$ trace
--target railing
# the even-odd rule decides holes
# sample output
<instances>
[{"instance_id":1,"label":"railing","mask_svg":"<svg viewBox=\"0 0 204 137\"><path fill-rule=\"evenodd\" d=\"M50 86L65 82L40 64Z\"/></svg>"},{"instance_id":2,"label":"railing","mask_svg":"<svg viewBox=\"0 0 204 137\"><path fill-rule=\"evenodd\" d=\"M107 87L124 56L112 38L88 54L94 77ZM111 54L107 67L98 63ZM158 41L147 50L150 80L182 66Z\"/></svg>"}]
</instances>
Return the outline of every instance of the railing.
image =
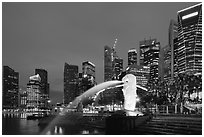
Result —
<instances>
[{"instance_id":1,"label":"railing","mask_svg":"<svg viewBox=\"0 0 204 137\"><path fill-rule=\"evenodd\" d=\"M183 106L179 105L151 105L153 106L149 106L147 110L147 108L136 108L136 110L137 110L144 113L149 112L147 113L158 114L202 114L202 108L195 110L191 110Z\"/></svg>"}]
</instances>

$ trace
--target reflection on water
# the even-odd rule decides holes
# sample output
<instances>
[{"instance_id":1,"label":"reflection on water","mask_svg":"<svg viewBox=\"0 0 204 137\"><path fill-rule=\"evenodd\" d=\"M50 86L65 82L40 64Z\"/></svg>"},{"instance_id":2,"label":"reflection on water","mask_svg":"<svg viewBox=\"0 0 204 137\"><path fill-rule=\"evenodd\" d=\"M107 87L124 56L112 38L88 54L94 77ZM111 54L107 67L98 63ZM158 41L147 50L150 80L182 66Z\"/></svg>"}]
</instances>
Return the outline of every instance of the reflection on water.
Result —
<instances>
[{"instance_id":1,"label":"reflection on water","mask_svg":"<svg viewBox=\"0 0 204 137\"><path fill-rule=\"evenodd\" d=\"M26 119L27 115L26 113L21 113L20 116L21 117L19 118Z\"/></svg>"},{"instance_id":2,"label":"reflection on water","mask_svg":"<svg viewBox=\"0 0 204 137\"><path fill-rule=\"evenodd\" d=\"M26 118L26 114L24 113L20 114L2 114L2 134L5 135L37 135L41 134L45 127L38 126L38 120L27 120ZM49 135L77 135L94 134L104 134L104 130L102 130L102 131L96 128L82 125L69 125L67 126L53 126L55 127L46 133Z\"/></svg>"},{"instance_id":3,"label":"reflection on water","mask_svg":"<svg viewBox=\"0 0 204 137\"><path fill-rule=\"evenodd\" d=\"M38 126L38 120L29 120L25 119L26 114L14 113L16 114L3 114L2 117L2 134L5 135L35 135L40 134L38 133L43 130Z\"/></svg>"},{"instance_id":4,"label":"reflection on water","mask_svg":"<svg viewBox=\"0 0 204 137\"><path fill-rule=\"evenodd\" d=\"M55 126L54 133L54 135L63 135L63 132L62 127Z\"/></svg>"},{"instance_id":5,"label":"reflection on water","mask_svg":"<svg viewBox=\"0 0 204 137\"><path fill-rule=\"evenodd\" d=\"M89 130L83 130L82 133L83 135L88 134L89 134Z\"/></svg>"}]
</instances>

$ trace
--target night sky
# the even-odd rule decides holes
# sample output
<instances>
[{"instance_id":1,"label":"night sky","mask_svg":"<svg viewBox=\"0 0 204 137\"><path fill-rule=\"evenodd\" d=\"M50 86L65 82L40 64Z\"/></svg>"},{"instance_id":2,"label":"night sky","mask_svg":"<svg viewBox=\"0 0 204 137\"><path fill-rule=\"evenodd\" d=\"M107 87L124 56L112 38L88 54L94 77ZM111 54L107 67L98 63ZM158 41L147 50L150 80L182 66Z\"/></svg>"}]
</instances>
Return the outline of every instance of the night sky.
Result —
<instances>
[{"instance_id":1,"label":"night sky","mask_svg":"<svg viewBox=\"0 0 204 137\"><path fill-rule=\"evenodd\" d=\"M83 61L90 61L96 65L96 79L97 83L103 82L104 76L104 68L103 64L104 54L104 46L108 45L112 47L116 38L118 39L116 50L119 56L124 59L124 69L127 65L127 53L130 48L135 48L139 51L139 41L150 38L156 38L160 42L162 47L168 45L168 30L170 19L177 20L177 11L196 4L198 3L180 3L176 2L168 3L161 3L157 2L153 3L140 3L136 2L132 3L101 3L97 2L93 3L72 3L69 2L65 3L2 3L2 64L10 66L12 68L20 74L20 79L19 83L20 87L25 87L29 80L29 76L34 75L34 70L37 68L42 68L48 71L48 80L50 84L50 94L52 103L62 102L63 94L63 71L65 62L79 66L79 72L82 72L81 66Z\"/></svg>"}]
</instances>

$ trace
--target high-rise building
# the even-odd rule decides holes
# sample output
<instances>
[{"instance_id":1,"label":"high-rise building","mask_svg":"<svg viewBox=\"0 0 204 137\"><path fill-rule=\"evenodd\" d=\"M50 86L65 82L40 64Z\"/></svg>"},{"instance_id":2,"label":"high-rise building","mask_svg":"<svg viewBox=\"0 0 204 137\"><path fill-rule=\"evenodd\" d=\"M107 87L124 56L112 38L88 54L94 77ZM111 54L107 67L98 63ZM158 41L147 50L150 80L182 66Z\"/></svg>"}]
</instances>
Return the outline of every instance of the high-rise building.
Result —
<instances>
[{"instance_id":1,"label":"high-rise building","mask_svg":"<svg viewBox=\"0 0 204 137\"><path fill-rule=\"evenodd\" d=\"M174 77L175 79L178 75L178 38L175 38L174 41Z\"/></svg>"},{"instance_id":2,"label":"high-rise building","mask_svg":"<svg viewBox=\"0 0 204 137\"><path fill-rule=\"evenodd\" d=\"M19 73L14 71L13 69L8 66L3 66L3 95L2 93L3 97L3 103L2 107L5 108L14 108L18 107L18 101L19 85Z\"/></svg>"},{"instance_id":3,"label":"high-rise building","mask_svg":"<svg viewBox=\"0 0 204 137\"><path fill-rule=\"evenodd\" d=\"M39 75L41 79L40 83L41 87L41 95L40 93L41 99L41 108L46 108L48 107L49 93L49 87L48 78L48 74L46 70L42 69L35 69L35 75L39 74Z\"/></svg>"},{"instance_id":4,"label":"high-rise building","mask_svg":"<svg viewBox=\"0 0 204 137\"><path fill-rule=\"evenodd\" d=\"M38 73L37 75L36 75L29 77L29 83L27 85L27 97L26 108L30 111L38 111L39 108L40 110L41 104L41 79Z\"/></svg>"},{"instance_id":5,"label":"high-rise building","mask_svg":"<svg viewBox=\"0 0 204 137\"><path fill-rule=\"evenodd\" d=\"M41 79L41 87L42 85L41 89L42 87L41 91L44 95L45 94L49 95L49 87L48 78L48 74L46 70L42 69L35 69L35 75L39 74L39 75Z\"/></svg>"},{"instance_id":6,"label":"high-rise building","mask_svg":"<svg viewBox=\"0 0 204 137\"><path fill-rule=\"evenodd\" d=\"M77 87L78 83L78 66L74 65L70 65L66 63L65 62L64 69L64 104L68 104L74 100L77 95L78 85Z\"/></svg>"},{"instance_id":7,"label":"high-rise building","mask_svg":"<svg viewBox=\"0 0 204 137\"><path fill-rule=\"evenodd\" d=\"M96 84L95 77L95 65L89 61L84 61L82 64L82 73L79 73L78 86L80 94L81 94L91 88Z\"/></svg>"},{"instance_id":8,"label":"high-rise building","mask_svg":"<svg viewBox=\"0 0 204 137\"><path fill-rule=\"evenodd\" d=\"M27 104L27 91L25 90L21 92L19 96L21 97L19 97L20 99L19 107L22 109L25 109Z\"/></svg>"},{"instance_id":9,"label":"high-rise building","mask_svg":"<svg viewBox=\"0 0 204 137\"><path fill-rule=\"evenodd\" d=\"M78 75L78 79L77 83L78 87L78 93L77 91L76 96L78 96L82 94L83 93L84 93L86 87L84 85L83 77L82 73L79 73Z\"/></svg>"},{"instance_id":10,"label":"high-rise building","mask_svg":"<svg viewBox=\"0 0 204 137\"><path fill-rule=\"evenodd\" d=\"M195 5L181 10L177 12L178 22L178 46L177 50L178 52L177 56L178 60L178 73L194 73L201 73L202 71L202 3Z\"/></svg>"},{"instance_id":11,"label":"high-rise building","mask_svg":"<svg viewBox=\"0 0 204 137\"><path fill-rule=\"evenodd\" d=\"M137 64L137 52L135 48L133 48L129 50L128 53L128 66L133 64Z\"/></svg>"},{"instance_id":12,"label":"high-rise building","mask_svg":"<svg viewBox=\"0 0 204 137\"><path fill-rule=\"evenodd\" d=\"M150 48L148 47L153 47L151 46L155 45L156 41L156 39L150 39L148 40L144 39L144 40L139 42L140 48L140 63L138 64L143 65L144 65L144 56L145 52L149 50Z\"/></svg>"},{"instance_id":13,"label":"high-rise building","mask_svg":"<svg viewBox=\"0 0 204 137\"><path fill-rule=\"evenodd\" d=\"M83 77L88 77L88 79L92 81L93 85L95 82L95 66L92 62L88 61L86 61L82 63L82 73Z\"/></svg>"},{"instance_id":14,"label":"high-rise building","mask_svg":"<svg viewBox=\"0 0 204 137\"><path fill-rule=\"evenodd\" d=\"M149 82L150 84L153 83L158 80L159 76L159 58L160 46L160 42L157 42L156 39L152 39L148 40L140 41L140 65L145 66L151 67L150 68L150 73Z\"/></svg>"},{"instance_id":15,"label":"high-rise building","mask_svg":"<svg viewBox=\"0 0 204 137\"><path fill-rule=\"evenodd\" d=\"M168 45L166 46L161 49L163 53L163 62L162 66L163 72L162 80L169 81L171 80L171 73L172 75L171 68L171 47Z\"/></svg>"},{"instance_id":16,"label":"high-rise building","mask_svg":"<svg viewBox=\"0 0 204 137\"><path fill-rule=\"evenodd\" d=\"M119 77L118 76L122 73L123 69L123 59L117 57L117 58L114 59L113 64L114 64L113 69L113 75L114 79L119 79Z\"/></svg>"},{"instance_id":17,"label":"high-rise building","mask_svg":"<svg viewBox=\"0 0 204 137\"><path fill-rule=\"evenodd\" d=\"M116 51L115 48L116 50L117 39L116 39L112 48L106 45L104 48L104 81L108 81L113 79L114 75L115 71L114 73L115 67L114 69L115 65L114 62L116 61L113 61L117 58L119 58L117 55Z\"/></svg>"},{"instance_id":18,"label":"high-rise building","mask_svg":"<svg viewBox=\"0 0 204 137\"><path fill-rule=\"evenodd\" d=\"M146 87L149 79L150 73L150 67L146 66L140 66L136 64L131 64L133 65L129 65L126 69L126 74L132 74L136 76L137 84L142 86L145 87Z\"/></svg>"},{"instance_id":19,"label":"high-rise building","mask_svg":"<svg viewBox=\"0 0 204 137\"><path fill-rule=\"evenodd\" d=\"M112 70L112 50L109 46L105 46L104 49L104 81L107 81L112 80L112 75L113 77Z\"/></svg>"},{"instance_id":20,"label":"high-rise building","mask_svg":"<svg viewBox=\"0 0 204 137\"><path fill-rule=\"evenodd\" d=\"M118 77L122 71L123 69L123 59L119 58L117 54L115 48L116 50L117 39L116 39L112 48L108 46L105 46L104 49L104 81L109 81L113 79L118 79ZM116 103L121 102L118 100L121 100L121 95L122 91L118 91L122 89L114 88L116 89L109 89L101 93L101 99L102 104L109 104L114 102L114 103L118 102Z\"/></svg>"},{"instance_id":21,"label":"high-rise building","mask_svg":"<svg viewBox=\"0 0 204 137\"><path fill-rule=\"evenodd\" d=\"M172 80L174 76L174 57L175 59L174 54L174 40L178 35L178 24L175 20L171 19L173 20L170 20L169 31L168 30L169 35L168 33L169 38L169 42L171 57L170 55L171 60L170 67L171 65L170 69L171 77Z\"/></svg>"}]
</instances>

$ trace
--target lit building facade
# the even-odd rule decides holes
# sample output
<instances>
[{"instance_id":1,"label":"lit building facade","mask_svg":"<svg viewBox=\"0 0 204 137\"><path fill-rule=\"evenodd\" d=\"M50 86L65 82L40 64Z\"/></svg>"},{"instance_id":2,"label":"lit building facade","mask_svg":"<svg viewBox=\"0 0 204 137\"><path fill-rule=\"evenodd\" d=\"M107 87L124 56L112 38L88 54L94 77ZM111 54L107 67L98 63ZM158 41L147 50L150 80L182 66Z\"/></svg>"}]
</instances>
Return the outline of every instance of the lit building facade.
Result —
<instances>
[{"instance_id":1,"label":"lit building facade","mask_svg":"<svg viewBox=\"0 0 204 137\"><path fill-rule=\"evenodd\" d=\"M112 50L109 46L105 46L104 49L104 81L107 81L112 80L113 73L112 70Z\"/></svg>"},{"instance_id":2,"label":"lit building facade","mask_svg":"<svg viewBox=\"0 0 204 137\"><path fill-rule=\"evenodd\" d=\"M82 63L82 73L83 77L88 77L88 78L94 85L95 81L95 66L92 62L88 61L86 61Z\"/></svg>"},{"instance_id":3,"label":"lit building facade","mask_svg":"<svg viewBox=\"0 0 204 137\"><path fill-rule=\"evenodd\" d=\"M156 42L158 41L155 39L152 39L148 40L140 41L140 65L145 66L151 67L150 68L150 72L149 83L150 85L156 81L158 81L159 77L159 60L160 46L160 42Z\"/></svg>"},{"instance_id":4,"label":"lit building facade","mask_svg":"<svg viewBox=\"0 0 204 137\"><path fill-rule=\"evenodd\" d=\"M20 106L18 106L22 109L25 109L27 104L27 91L25 90L26 91L22 91L20 94Z\"/></svg>"},{"instance_id":5,"label":"lit building facade","mask_svg":"<svg viewBox=\"0 0 204 137\"><path fill-rule=\"evenodd\" d=\"M79 73L78 83L78 87L79 93L78 95L80 95L95 85L96 85L95 76L95 65L89 61L86 61L82 63L82 73Z\"/></svg>"},{"instance_id":6,"label":"lit building facade","mask_svg":"<svg viewBox=\"0 0 204 137\"><path fill-rule=\"evenodd\" d=\"M3 97L2 96L3 103L2 108L17 108L18 106L18 102L19 86L19 73L14 71L13 69L8 66L3 66L3 95L2 93Z\"/></svg>"},{"instance_id":7,"label":"lit building facade","mask_svg":"<svg viewBox=\"0 0 204 137\"><path fill-rule=\"evenodd\" d=\"M114 75L113 73L114 77L113 75L114 79L119 79L118 76L122 73L123 69L123 59L117 57L117 58L114 59L113 64L114 64L113 69L113 71Z\"/></svg>"},{"instance_id":8,"label":"lit building facade","mask_svg":"<svg viewBox=\"0 0 204 137\"><path fill-rule=\"evenodd\" d=\"M137 84L142 86L145 87L146 87L149 79L150 73L150 67L146 66L140 66L136 64L131 64L133 65L128 66L126 70L126 74L132 74L136 76Z\"/></svg>"},{"instance_id":9,"label":"lit building facade","mask_svg":"<svg viewBox=\"0 0 204 137\"><path fill-rule=\"evenodd\" d=\"M178 75L178 38L175 38L174 41L174 77L175 79Z\"/></svg>"},{"instance_id":10,"label":"lit building facade","mask_svg":"<svg viewBox=\"0 0 204 137\"><path fill-rule=\"evenodd\" d=\"M41 92L40 94L41 98L41 103L40 107L44 109L48 108L49 92L49 87L48 78L48 74L46 70L42 69L35 69L35 75L39 74L39 75L41 79L40 83L41 85L41 90L40 88Z\"/></svg>"},{"instance_id":11,"label":"lit building facade","mask_svg":"<svg viewBox=\"0 0 204 137\"><path fill-rule=\"evenodd\" d=\"M64 69L64 104L68 104L74 100L77 95L78 87L78 66L74 65L70 65L66 63L65 62Z\"/></svg>"},{"instance_id":12,"label":"lit building facade","mask_svg":"<svg viewBox=\"0 0 204 137\"><path fill-rule=\"evenodd\" d=\"M36 75L29 77L29 83L27 85L27 98L26 107L28 110L29 111L38 111L40 109L41 101L41 79L38 73L37 75Z\"/></svg>"},{"instance_id":13,"label":"lit building facade","mask_svg":"<svg viewBox=\"0 0 204 137\"><path fill-rule=\"evenodd\" d=\"M146 40L147 39L144 40L139 42L140 48L140 63L138 64L143 65L145 65L144 61L145 63L145 58L144 55L145 57L145 52L147 52L150 48L150 47L154 46L157 40L156 39L152 39Z\"/></svg>"},{"instance_id":14,"label":"lit building facade","mask_svg":"<svg viewBox=\"0 0 204 137\"><path fill-rule=\"evenodd\" d=\"M169 49L171 54L170 59L171 59L170 66L171 79L175 78L174 77L174 58L175 60L174 51L174 39L177 38L178 34L178 24L175 20L171 19L173 20L170 20L169 30L168 31L169 41L168 46L169 44L170 49Z\"/></svg>"},{"instance_id":15,"label":"lit building facade","mask_svg":"<svg viewBox=\"0 0 204 137\"><path fill-rule=\"evenodd\" d=\"M198 73L202 73L202 3L195 5L184 9L177 12L178 22L178 46L177 51L178 69L178 73L184 73L188 74L189 73L193 74Z\"/></svg>"},{"instance_id":16,"label":"lit building facade","mask_svg":"<svg viewBox=\"0 0 204 137\"><path fill-rule=\"evenodd\" d=\"M137 52L135 48L133 48L129 50L128 53L128 66L133 64L137 64Z\"/></svg>"},{"instance_id":17,"label":"lit building facade","mask_svg":"<svg viewBox=\"0 0 204 137\"><path fill-rule=\"evenodd\" d=\"M109 81L114 79L118 79L118 77L122 71L123 69L123 59L119 58L117 54L115 49L116 49L117 40L116 38L113 47L105 46L104 49L104 81ZM100 96L101 103L104 104L116 103L120 102L122 93L121 89L117 88L113 89L109 89L101 93Z\"/></svg>"},{"instance_id":18,"label":"lit building facade","mask_svg":"<svg viewBox=\"0 0 204 137\"><path fill-rule=\"evenodd\" d=\"M171 47L168 45L162 48L163 56L163 65L162 63L163 71L163 76L162 80L169 81L171 80L171 73L172 75L171 66Z\"/></svg>"},{"instance_id":19,"label":"lit building facade","mask_svg":"<svg viewBox=\"0 0 204 137\"><path fill-rule=\"evenodd\" d=\"M44 95L45 94L49 95L49 87L48 78L48 74L46 70L42 69L35 69L35 75L39 74L39 75L41 79L41 84L42 88L41 86L41 91Z\"/></svg>"}]
</instances>

